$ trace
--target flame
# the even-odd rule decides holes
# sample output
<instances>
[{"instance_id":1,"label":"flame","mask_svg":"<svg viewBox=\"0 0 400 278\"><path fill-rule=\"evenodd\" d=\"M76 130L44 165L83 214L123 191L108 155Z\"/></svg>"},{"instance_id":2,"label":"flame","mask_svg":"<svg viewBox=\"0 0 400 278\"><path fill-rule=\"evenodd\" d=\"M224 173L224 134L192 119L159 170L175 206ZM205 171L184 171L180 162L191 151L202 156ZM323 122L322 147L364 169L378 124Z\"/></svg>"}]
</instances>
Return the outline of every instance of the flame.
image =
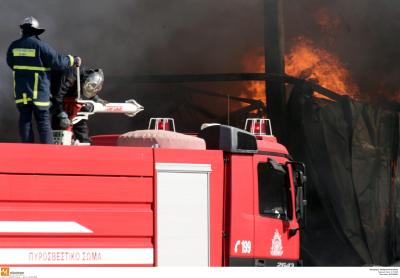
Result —
<instances>
[{"instance_id":1,"label":"flame","mask_svg":"<svg viewBox=\"0 0 400 278\"><path fill-rule=\"evenodd\" d=\"M295 45L285 57L285 70L288 75L316 82L320 85L341 95L348 95L357 99L359 94L359 89L351 79L350 73L336 56L323 49L316 47L310 40L300 37L295 41ZM246 55L243 60L244 69L247 71L254 71L255 66L257 72L265 72L264 56L262 47ZM265 82L253 81L248 83L247 90L242 95L250 96L255 99L265 100ZM315 93L314 97L327 98Z\"/></svg>"},{"instance_id":2,"label":"flame","mask_svg":"<svg viewBox=\"0 0 400 278\"><path fill-rule=\"evenodd\" d=\"M317 82L320 85L341 95L349 95L356 99L359 93L359 89L353 82L349 71L339 60L336 56L323 49L316 47L310 40L300 37L295 45L290 52L285 58L285 72L289 75Z\"/></svg>"}]
</instances>

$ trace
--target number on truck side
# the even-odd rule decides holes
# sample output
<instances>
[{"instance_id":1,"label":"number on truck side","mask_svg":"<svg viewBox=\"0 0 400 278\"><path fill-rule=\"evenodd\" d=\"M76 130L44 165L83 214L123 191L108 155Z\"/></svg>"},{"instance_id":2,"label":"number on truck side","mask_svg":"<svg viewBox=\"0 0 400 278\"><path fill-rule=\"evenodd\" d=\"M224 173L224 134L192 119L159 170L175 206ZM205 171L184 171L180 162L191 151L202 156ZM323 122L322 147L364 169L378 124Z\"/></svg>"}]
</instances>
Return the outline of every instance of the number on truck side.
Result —
<instances>
[{"instance_id":1,"label":"number on truck side","mask_svg":"<svg viewBox=\"0 0 400 278\"><path fill-rule=\"evenodd\" d=\"M249 240L237 240L235 244L234 251L234 253L238 253L240 251L241 254L250 254L251 252L251 241Z\"/></svg>"}]
</instances>

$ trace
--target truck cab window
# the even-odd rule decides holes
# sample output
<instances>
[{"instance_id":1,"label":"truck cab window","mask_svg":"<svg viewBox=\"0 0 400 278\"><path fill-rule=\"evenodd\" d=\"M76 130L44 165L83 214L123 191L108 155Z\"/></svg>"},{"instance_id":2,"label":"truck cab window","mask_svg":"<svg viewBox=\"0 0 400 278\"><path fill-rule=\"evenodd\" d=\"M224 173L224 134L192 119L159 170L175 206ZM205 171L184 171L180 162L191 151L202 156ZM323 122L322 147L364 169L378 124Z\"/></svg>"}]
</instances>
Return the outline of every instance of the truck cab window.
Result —
<instances>
[{"instance_id":1,"label":"truck cab window","mask_svg":"<svg viewBox=\"0 0 400 278\"><path fill-rule=\"evenodd\" d=\"M286 220L292 219L293 216L291 195L288 171L287 167L279 164L275 160L271 160L268 162L262 162L258 164L258 178L259 200L259 213L264 216Z\"/></svg>"}]
</instances>

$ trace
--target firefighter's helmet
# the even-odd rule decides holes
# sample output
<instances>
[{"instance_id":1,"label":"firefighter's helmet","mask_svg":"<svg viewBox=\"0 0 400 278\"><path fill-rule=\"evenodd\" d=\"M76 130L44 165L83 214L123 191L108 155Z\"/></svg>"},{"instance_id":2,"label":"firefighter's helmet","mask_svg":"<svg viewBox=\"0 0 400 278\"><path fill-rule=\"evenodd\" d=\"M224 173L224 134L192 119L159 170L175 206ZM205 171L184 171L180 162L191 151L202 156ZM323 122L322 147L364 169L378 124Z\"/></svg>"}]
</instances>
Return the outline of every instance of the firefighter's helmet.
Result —
<instances>
[{"instance_id":1,"label":"firefighter's helmet","mask_svg":"<svg viewBox=\"0 0 400 278\"><path fill-rule=\"evenodd\" d=\"M86 98L90 99L97 95L97 94L102 88L102 87L104 80L104 75L102 69L89 69L84 72L82 80L82 90L83 94Z\"/></svg>"},{"instance_id":2,"label":"firefighter's helmet","mask_svg":"<svg viewBox=\"0 0 400 278\"><path fill-rule=\"evenodd\" d=\"M32 16L30 16L23 19L20 25L20 29L21 28L23 32L32 32L38 35L42 34L45 30L46 29L40 28L38 20Z\"/></svg>"}]
</instances>

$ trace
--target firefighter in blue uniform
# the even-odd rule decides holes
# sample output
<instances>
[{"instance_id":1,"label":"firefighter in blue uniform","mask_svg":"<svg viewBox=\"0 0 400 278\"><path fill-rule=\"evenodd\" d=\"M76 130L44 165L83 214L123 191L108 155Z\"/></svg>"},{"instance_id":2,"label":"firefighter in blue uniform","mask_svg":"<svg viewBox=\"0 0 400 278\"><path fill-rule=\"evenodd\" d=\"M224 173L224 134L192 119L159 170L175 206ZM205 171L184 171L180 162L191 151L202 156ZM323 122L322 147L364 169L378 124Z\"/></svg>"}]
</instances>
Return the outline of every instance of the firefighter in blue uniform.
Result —
<instances>
[{"instance_id":1,"label":"firefighter in blue uniform","mask_svg":"<svg viewBox=\"0 0 400 278\"><path fill-rule=\"evenodd\" d=\"M62 55L58 53L50 46L39 39L38 35L42 34L45 30L39 27L38 21L33 17L27 17L22 22L20 26L22 33L22 37L11 43L7 53L7 63L13 71L14 83L14 95L16 104L20 114L19 125L19 130L22 142L34 142L34 137L32 127L32 113L36 121L41 143L53 144L53 138L49 114L50 102L50 74L51 70L65 70L71 67L80 65L82 59L68 55Z\"/></svg>"}]
</instances>

